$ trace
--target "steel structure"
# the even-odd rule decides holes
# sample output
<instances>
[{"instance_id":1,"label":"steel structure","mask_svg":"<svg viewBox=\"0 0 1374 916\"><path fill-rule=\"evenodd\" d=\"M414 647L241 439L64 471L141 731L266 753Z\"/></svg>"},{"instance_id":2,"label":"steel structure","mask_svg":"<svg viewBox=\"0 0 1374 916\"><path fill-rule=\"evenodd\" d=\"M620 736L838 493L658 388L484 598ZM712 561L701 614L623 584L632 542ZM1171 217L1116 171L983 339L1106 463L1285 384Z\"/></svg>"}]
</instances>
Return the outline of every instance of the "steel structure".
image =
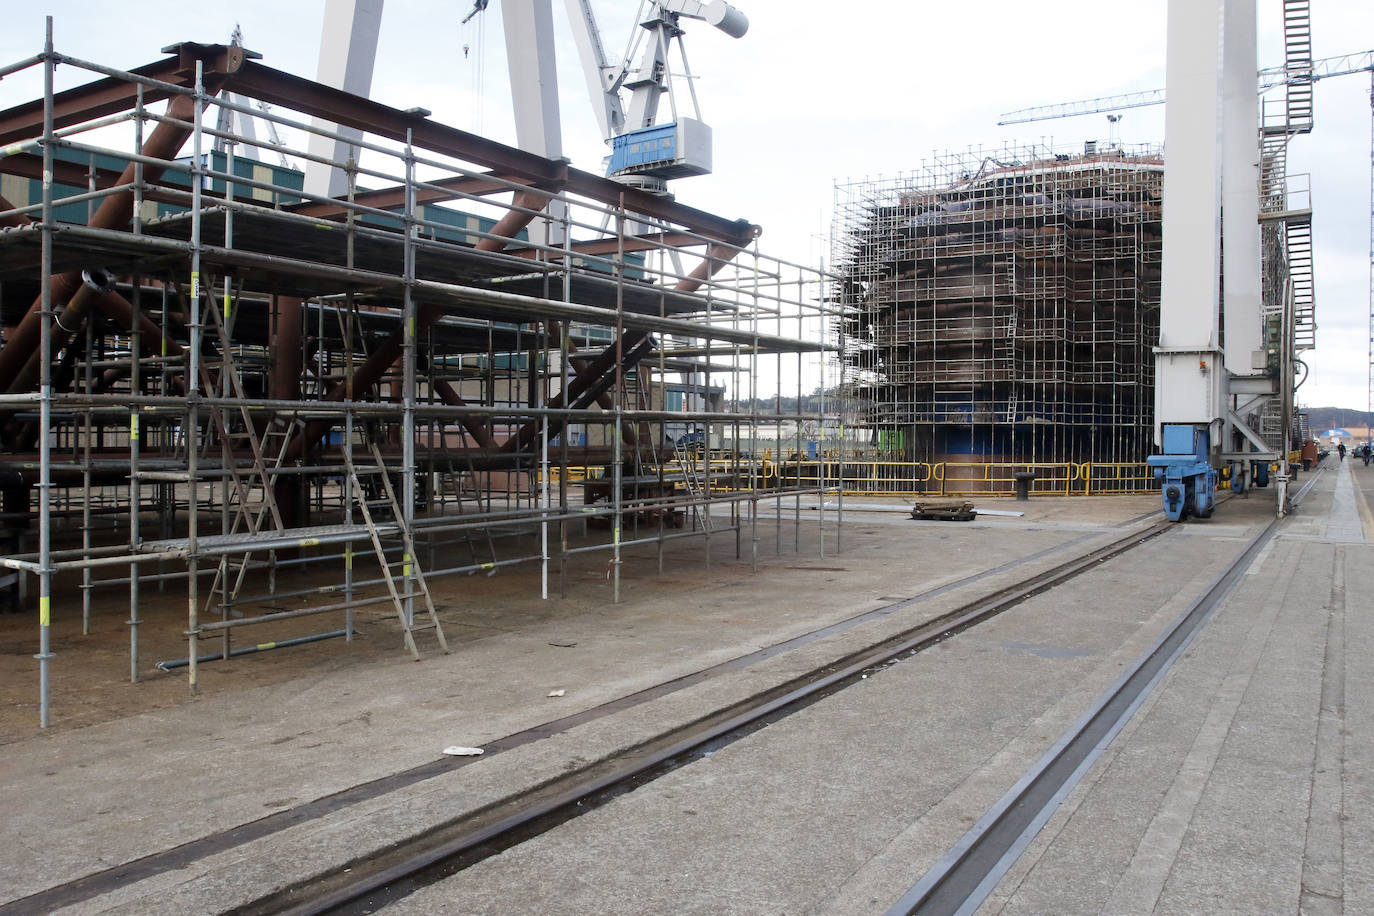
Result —
<instances>
[{"instance_id":1,"label":"steel structure","mask_svg":"<svg viewBox=\"0 0 1374 916\"><path fill-rule=\"evenodd\" d=\"M399 636L416 656L445 642L431 587L437 577L526 565L540 575L530 589L545 597L574 556L601 551L619 600L622 552L635 544L659 553L675 538L731 539L737 555L759 549L759 502L776 501L778 542L785 499L800 526L801 495L826 493L828 475L785 482L767 459L670 446L680 430L701 430L704 444L751 441L764 429L833 428L826 411L787 416L758 408L764 397L813 386L831 300L822 273L758 254L755 225L710 214L393 108L267 67L236 46L177 44L168 57L127 72L54 52L50 33L43 52L0 70L0 76L38 67L47 86L42 97L0 112L0 307L6 327L0 354L0 465L10 568L38 581L39 722L48 724L52 618L90 615L93 591L128 589L131 680L149 673L138 643L148 582L185 587L188 682L194 691L205 652L228 658L240 633L272 632L274 641L352 635L357 608L389 607ZM254 139L217 130L216 108L272 120L286 136L318 136L312 118L348 157L321 163L347 180L340 198L308 193L301 174L240 155ZM531 243L531 224L549 221L554 198L567 203L558 247ZM52 72L58 64L100 77L76 90L53 92ZM130 148L109 149L95 130L117 124L133 134ZM332 624L322 633L281 632L283 623L324 615ZM756 406L726 411L727 397Z\"/></svg>"},{"instance_id":2,"label":"steel structure","mask_svg":"<svg viewBox=\"0 0 1374 916\"><path fill-rule=\"evenodd\" d=\"M1158 338L1161 160L1158 149L1096 148L1071 154L1033 147L936 155L917 171L894 178L855 182L837 188L834 266L842 278L843 342L853 400L873 449L888 457L945 462L945 476L980 476L980 462L1040 463L1133 464L1143 461L1152 437L1152 347Z\"/></svg>"}]
</instances>

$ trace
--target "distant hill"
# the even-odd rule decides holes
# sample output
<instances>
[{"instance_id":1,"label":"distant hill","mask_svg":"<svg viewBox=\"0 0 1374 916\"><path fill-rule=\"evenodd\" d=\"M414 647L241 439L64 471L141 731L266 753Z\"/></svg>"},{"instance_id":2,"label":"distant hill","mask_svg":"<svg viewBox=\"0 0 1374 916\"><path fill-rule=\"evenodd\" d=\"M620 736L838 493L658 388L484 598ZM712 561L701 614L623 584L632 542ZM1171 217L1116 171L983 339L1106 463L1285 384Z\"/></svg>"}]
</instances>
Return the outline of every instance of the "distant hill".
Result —
<instances>
[{"instance_id":1,"label":"distant hill","mask_svg":"<svg viewBox=\"0 0 1374 916\"><path fill-rule=\"evenodd\" d=\"M1319 433L1327 429L1342 427L1365 429L1370 425L1371 414L1367 411L1333 407L1308 407L1301 410L1309 417L1310 428Z\"/></svg>"}]
</instances>

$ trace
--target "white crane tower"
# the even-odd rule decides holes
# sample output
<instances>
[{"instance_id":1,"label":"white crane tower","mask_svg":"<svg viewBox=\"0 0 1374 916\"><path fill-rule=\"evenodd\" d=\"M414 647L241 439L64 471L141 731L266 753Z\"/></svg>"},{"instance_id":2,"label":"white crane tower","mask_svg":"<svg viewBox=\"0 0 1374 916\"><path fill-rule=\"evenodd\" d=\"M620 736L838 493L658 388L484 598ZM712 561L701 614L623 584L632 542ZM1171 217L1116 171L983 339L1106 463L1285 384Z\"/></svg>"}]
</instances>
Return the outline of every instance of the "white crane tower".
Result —
<instances>
[{"instance_id":1,"label":"white crane tower","mask_svg":"<svg viewBox=\"0 0 1374 916\"><path fill-rule=\"evenodd\" d=\"M1287 185L1287 146L1292 137L1312 131L1314 82L1323 78L1373 70L1374 52L1312 60L1310 0L1283 0L1284 66L1256 71L1256 0L1169 0L1167 88L1018 110L1001 115L1003 125L1167 103L1160 342L1156 350L1156 439L1164 453L1148 459L1162 483L1166 510L1172 518L1211 514L1217 466L1230 466L1232 490L1267 482L1269 466L1278 465L1276 493L1280 515L1285 512L1295 376L1302 363L1297 354L1316 345L1310 208ZM1285 288L1262 297L1260 227L1278 239ZM1278 104L1266 103L1255 131L1260 89L1284 88ZM1371 342L1371 389L1374 393L1374 346Z\"/></svg>"}]
</instances>

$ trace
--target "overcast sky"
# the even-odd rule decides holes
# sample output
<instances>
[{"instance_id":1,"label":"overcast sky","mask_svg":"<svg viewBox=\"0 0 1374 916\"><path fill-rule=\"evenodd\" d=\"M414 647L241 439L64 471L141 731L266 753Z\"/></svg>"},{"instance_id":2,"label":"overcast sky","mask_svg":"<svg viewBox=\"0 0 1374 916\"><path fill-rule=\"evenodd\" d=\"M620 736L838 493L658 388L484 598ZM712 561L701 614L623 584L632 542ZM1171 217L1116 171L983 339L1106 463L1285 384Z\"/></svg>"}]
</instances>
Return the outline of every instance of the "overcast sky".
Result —
<instances>
[{"instance_id":1,"label":"overcast sky","mask_svg":"<svg viewBox=\"0 0 1374 916\"><path fill-rule=\"evenodd\" d=\"M827 255L835 183L914 171L931 152L1034 142L1073 145L1108 134L1102 114L998 128L999 113L1030 106L1164 87L1165 0L1115 4L1094 0L936 2L932 0L739 0L752 26L736 41L702 23L691 23L686 40L704 120L714 129L714 175L675 182L679 201L763 225L762 250L789 260L818 265ZM1293 141L1289 171L1312 173L1319 348L1309 356L1313 375L1298 394L1303 405L1365 408L1368 400L1370 273L1369 262L1371 123L1368 76L1361 74L1321 81L1317 87L1315 133ZM226 42L236 22L266 65L314 78L324 0L240 0L216 3L127 0L115 17L82 0L8 1L0 45L0 63L41 51L44 15L54 15L56 47L63 53L126 69L160 58L160 47L179 41ZM514 143L498 0L475 22L460 26L472 0L389 0L383 21L372 97L398 107L425 106L441 121ZM604 153L563 11L555 2L565 154L580 168L597 171ZM1323 57L1374 49L1374 4L1363 0L1314 0L1314 54ZM608 53L618 57L629 37L639 0L594 0ZM1259 0L1260 65L1282 64L1280 0ZM1126 143L1162 141L1163 108L1127 110L1119 130ZM37 96L34 84L21 76L0 80L0 108Z\"/></svg>"}]
</instances>

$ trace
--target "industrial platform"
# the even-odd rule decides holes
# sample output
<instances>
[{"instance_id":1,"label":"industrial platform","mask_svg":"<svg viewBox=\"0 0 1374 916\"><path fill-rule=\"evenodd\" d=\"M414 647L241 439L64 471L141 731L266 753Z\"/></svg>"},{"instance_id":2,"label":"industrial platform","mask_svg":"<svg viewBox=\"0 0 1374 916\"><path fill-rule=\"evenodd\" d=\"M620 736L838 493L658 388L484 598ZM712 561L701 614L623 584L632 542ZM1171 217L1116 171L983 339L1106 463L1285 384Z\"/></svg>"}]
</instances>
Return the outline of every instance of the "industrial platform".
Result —
<instances>
[{"instance_id":1,"label":"industrial platform","mask_svg":"<svg viewBox=\"0 0 1374 916\"><path fill-rule=\"evenodd\" d=\"M896 613L843 622L926 592L931 596L904 614L933 615L1158 517L1158 495L992 502L991 508L1026 512L965 523L912 521L900 502L847 505L841 552L819 556L810 527L795 532L800 552L763 550L757 573L725 542L659 579L645 562L621 606L605 602L606 579L585 574L564 599L503 605L448 654L414 663L390 652L365 660L340 641L300 650L301 663L270 661L290 678L216 691L215 664L206 666L206 695L172 700L156 683L120 686L131 705L85 727L12 728L4 736L0 912L206 912L227 910L597 759L911 623ZM399 902L399 912L529 913L696 912L885 912L1022 773L1178 609L1273 516L1271 492L1225 502L1210 521L1184 523L1105 570L1113 589L1068 585L843 691L611 803ZM1290 516L1223 604L1017 858L980 913L1374 912L1374 786L1374 654L1373 469L1330 457ZM637 692L754 652L757 660L653 698ZM239 678L265 661L252 656L227 663ZM449 745L487 748L481 757L444 757Z\"/></svg>"}]
</instances>

